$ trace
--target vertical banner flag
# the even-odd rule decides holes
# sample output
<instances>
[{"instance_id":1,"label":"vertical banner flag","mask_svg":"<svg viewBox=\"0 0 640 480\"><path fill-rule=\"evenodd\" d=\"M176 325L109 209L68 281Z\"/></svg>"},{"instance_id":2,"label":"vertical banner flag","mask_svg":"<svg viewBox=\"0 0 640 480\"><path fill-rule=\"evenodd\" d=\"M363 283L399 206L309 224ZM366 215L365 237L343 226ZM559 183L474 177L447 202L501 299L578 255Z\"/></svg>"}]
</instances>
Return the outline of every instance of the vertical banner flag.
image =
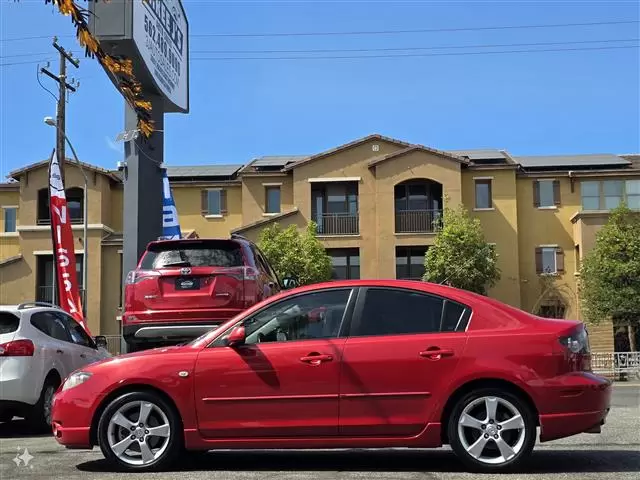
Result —
<instances>
[{"instance_id":1,"label":"vertical banner flag","mask_svg":"<svg viewBox=\"0 0 640 480\"><path fill-rule=\"evenodd\" d=\"M60 167L54 149L49 164L49 201L56 279L60 306L82 325L85 330L90 335L83 313L82 304L77 280L76 263L73 234Z\"/></svg>"},{"instance_id":2,"label":"vertical banner flag","mask_svg":"<svg viewBox=\"0 0 640 480\"><path fill-rule=\"evenodd\" d=\"M181 239L181 231L178 219L177 209L176 209L172 194L166 169L163 169L163 231L162 236L158 239L163 240Z\"/></svg>"}]
</instances>

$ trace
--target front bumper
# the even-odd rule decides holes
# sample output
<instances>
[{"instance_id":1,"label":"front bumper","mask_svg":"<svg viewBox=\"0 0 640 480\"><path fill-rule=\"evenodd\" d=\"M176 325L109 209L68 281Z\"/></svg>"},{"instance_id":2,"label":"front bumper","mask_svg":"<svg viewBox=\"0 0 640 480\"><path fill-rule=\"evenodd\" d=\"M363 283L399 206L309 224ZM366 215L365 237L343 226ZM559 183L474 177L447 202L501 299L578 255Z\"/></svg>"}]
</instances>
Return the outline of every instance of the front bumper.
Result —
<instances>
[{"instance_id":1,"label":"front bumper","mask_svg":"<svg viewBox=\"0 0 640 480\"><path fill-rule=\"evenodd\" d=\"M81 449L89 449L93 448L91 437L91 426L94 412L102 397L91 389L81 385L67 391L58 390L55 395L52 406L52 427L54 438L62 445L68 448Z\"/></svg>"}]
</instances>

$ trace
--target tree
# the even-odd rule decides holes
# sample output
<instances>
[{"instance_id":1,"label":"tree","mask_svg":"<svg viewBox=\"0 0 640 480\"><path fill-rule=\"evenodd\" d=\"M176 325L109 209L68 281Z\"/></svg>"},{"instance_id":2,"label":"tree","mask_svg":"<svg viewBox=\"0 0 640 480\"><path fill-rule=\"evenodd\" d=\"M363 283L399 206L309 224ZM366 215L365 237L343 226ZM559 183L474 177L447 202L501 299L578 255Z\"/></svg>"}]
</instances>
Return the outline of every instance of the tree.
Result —
<instances>
[{"instance_id":1,"label":"tree","mask_svg":"<svg viewBox=\"0 0 640 480\"><path fill-rule=\"evenodd\" d=\"M320 241L316 238L317 226L314 222L310 222L305 231L300 231L295 224L283 229L279 224L275 224L262 230L259 237L258 245L281 279L285 277L295 277L300 285L305 285L330 280L332 270L331 259Z\"/></svg>"},{"instance_id":2,"label":"tree","mask_svg":"<svg viewBox=\"0 0 640 480\"><path fill-rule=\"evenodd\" d=\"M609 219L597 234L595 246L584 258L581 269L580 288L584 317L590 323L597 324L606 320L612 320L614 324L638 327L640 316L640 214L622 205L611 212Z\"/></svg>"},{"instance_id":3,"label":"tree","mask_svg":"<svg viewBox=\"0 0 640 480\"><path fill-rule=\"evenodd\" d=\"M471 218L464 206L460 205L456 208L445 207L443 216L440 223L434 246L429 248L425 257L425 272L423 280L436 283L442 283L455 287L482 294L486 294L487 289L495 285L502 275L497 265L497 255L493 246L488 244L485 240L479 220Z\"/></svg>"}]
</instances>

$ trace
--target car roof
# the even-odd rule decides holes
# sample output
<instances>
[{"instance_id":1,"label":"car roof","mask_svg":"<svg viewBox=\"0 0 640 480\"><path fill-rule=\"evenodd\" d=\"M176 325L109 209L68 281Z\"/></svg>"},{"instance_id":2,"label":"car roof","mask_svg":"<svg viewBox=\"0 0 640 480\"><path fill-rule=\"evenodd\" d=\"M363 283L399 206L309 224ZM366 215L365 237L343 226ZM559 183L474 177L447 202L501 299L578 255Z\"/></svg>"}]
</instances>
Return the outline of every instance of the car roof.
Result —
<instances>
[{"instance_id":1,"label":"car roof","mask_svg":"<svg viewBox=\"0 0 640 480\"><path fill-rule=\"evenodd\" d=\"M147 249L153 246L168 245L173 245L196 244L210 242L222 242L251 243L248 239L238 236L234 236L229 238L216 237L208 238L182 239L178 239L156 240L151 242L147 245Z\"/></svg>"},{"instance_id":2,"label":"car roof","mask_svg":"<svg viewBox=\"0 0 640 480\"><path fill-rule=\"evenodd\" d=\"M465 304L471 307L480 305L480 304L499 309L506 313L513 314L526 312L487 296L445 285L416 280L380 279L359 279L355 280L339 280L313 284L282 291L279 295L285 295L295 293L300 293L328 288L346 288L367 287L390 288L402 288L415 290L440 296Z\"/></svg>"}]
</instances>

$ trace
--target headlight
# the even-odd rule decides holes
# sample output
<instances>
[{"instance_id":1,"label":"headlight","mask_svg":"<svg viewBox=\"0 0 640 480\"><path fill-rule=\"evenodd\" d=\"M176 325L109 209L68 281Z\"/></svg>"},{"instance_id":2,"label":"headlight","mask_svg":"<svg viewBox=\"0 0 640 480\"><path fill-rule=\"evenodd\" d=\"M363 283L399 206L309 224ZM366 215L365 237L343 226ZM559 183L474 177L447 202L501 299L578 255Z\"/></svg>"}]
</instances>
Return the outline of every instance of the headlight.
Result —
<instances>
[{"instance_id":1,"label":"headlight","mask_svg":"<svg viewBox=\"0 0 640 480\"><path fill-rule=\"evenodd\" d=\"M80 385L89 379L93 374L86 372L78 372L74 373L67 378L61 390L64 391Z\"/></svg>"}]
</instances>

